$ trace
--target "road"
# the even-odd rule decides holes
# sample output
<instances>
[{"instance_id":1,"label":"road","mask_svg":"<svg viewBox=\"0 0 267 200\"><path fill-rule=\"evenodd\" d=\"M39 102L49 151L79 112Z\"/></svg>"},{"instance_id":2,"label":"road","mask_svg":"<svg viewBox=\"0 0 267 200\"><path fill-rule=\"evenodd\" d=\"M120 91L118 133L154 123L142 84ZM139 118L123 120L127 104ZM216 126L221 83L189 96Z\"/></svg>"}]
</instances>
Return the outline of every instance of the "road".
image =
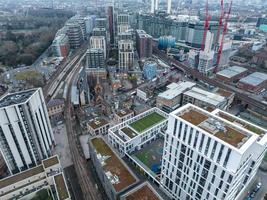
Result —
<instances>
[{"instance_id":1,"label":"road","mask_svg":"<svg viewBox=\"0 0 267 200\"><path fill-rule=\"evenodd\" d=\"M73 116L73 108L71 102L71 86L74 79L80 69L80 67L79 62L75 67L75 71L70 78L69 84L68 85L68 89L65 107L66 128L67 130L69 146L70 146L70 150L75 169L84 197L85 200L102 200L100 193L96 190L95 183L92 182L92 178L90 178L89 170L88 169L86 165L86 160L80 155L79 150L77 145L77 141L78 139L76 135L76 130L74 130L74 128L75 124L72 123L76 121Z\"/></svg>"},{"instance_id":2,"label":"road","mask_svg":"<svg viewBox=\"0 0 267 200\"><path fill-rule=\"evenodd\" d=\"M195 79L201 80L211 85L230 91L234 92L238 99L239 99L248 104L250 107L258 109L258 111L262 111L262 114L267 116L267 105L256 99L252 98L236 89L233 88L223 83L215 78L216 79L213 79L202 74L196 70L191 68L180 62L167 56L167 55L159 50L155 47L153 49L153 53L163 60L171 65L174 64L174 65L185 73L192 76Z\"/></svg>"}]
</instances>

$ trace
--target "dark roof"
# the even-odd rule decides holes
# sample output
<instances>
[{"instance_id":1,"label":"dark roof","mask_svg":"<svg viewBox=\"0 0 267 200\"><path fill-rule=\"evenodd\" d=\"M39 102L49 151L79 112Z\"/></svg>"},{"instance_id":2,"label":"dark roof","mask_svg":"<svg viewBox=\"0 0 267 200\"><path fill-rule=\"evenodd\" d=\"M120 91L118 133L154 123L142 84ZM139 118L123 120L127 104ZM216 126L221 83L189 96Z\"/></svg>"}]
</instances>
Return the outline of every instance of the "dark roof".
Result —
<instances>
[{"instance_id":1,"label":"dark roof","mask_svg":"<svg viewBox=\"0 0 267 200\"><path fill-rule=\"evenodd\" d=\"M64 100L62 99L52 99L48 102L47 107L53 107L59 105L64 104Z\"/></svg>"}]
</instances>

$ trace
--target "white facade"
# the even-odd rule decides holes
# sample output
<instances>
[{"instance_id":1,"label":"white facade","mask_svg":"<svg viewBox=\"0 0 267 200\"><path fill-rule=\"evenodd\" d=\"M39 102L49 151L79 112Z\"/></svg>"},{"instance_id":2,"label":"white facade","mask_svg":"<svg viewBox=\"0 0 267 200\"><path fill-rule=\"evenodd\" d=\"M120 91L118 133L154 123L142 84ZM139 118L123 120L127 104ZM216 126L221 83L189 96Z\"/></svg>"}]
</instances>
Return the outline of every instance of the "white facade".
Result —
<instances>
[{"instance_id":1,"label":"white facade","mask_svg":"<svg viewBox=\"0 0 267 200\"><path fill-rule=\"evenodd\" d=\"M33 89L25 91L6 95L0 101L0 150L4 158L10 172L11 173L16 173L37 165L43 159L48 157L53 153L51 152L54 142L54 138L43 94L41 89Z\"/></svg>"},{"instance_id":2,"label":"white facade","mask_svg":"<svg viewBox=\"0 0 267 200\"><path fill-rule=\"evenodd\" d=\"M111 145L122 155L125 155L125 153L130 153L136 150L140 150L143 145L150 142L151 141L156 139L158 135L162 133L163 134L162 132L167 123L167 118L168 116L169 115L157 108L153 108L149 110L134 117L115 126L111 127L108 131L108 140ZM140 132L136 131L131 125L133 123L151 114L156 113L160 115L164 118L163 120L144 130Z\"/></svg>"},{"instance_id":3,"label":"white facade","mask_svg":"<svg viewBox=\"0 0 267 200\"><path fill-rule=\"evenodd\" d=\"M97 49L103 49L104 53L104 59L106 59L106 41L104 36L91 36L90 39L90 48Z\"/></svg>"},{"instance_id":4,"label":"white facade","mask_svg":"<svg viewBox=\"0 0 267 200\"><path fill-rule=\"evenodd\" d=\"M229 114L227 114L228 117L222 117L219 110L210 113L189 103L173 112L169 115L167 132L166 130L162 167L161 186L173 199L207 199L205 200L222 199L233 200L238 199L249 183L255 175L264 155L267 145L267 131ZM258 129L258 134L250 131L253 125L253 130ZM229 120L229 116L234 119Z\"/></svg>"},{"instance_id":5,"label":"white facade","mask_svg":"<svg viewBox=\"0 0 267 200\"><path fill-rule=\"evenodd\" d=\"M57 155L42 161L42 164L15 175L5 178L0 180L0 199L31 199L35 196L38 191L43 190L51 190L52 187L54 191L52 194L52 198L54 199L71 200L70 195L67 187L66 182L60 162Z\"/></svg>"},{"instance_id":6,"label":"white facade","mask_svg":"<svg viewBox=\"0 0 267 200\"><path fill-rule=\"evenodd\" d=\"M123 71L129 71L127 70L132 69L134 60L134 52L133 41L131 40L120 40L118 44L119 52L119 69Z\"/></svg>"}]
</instances>

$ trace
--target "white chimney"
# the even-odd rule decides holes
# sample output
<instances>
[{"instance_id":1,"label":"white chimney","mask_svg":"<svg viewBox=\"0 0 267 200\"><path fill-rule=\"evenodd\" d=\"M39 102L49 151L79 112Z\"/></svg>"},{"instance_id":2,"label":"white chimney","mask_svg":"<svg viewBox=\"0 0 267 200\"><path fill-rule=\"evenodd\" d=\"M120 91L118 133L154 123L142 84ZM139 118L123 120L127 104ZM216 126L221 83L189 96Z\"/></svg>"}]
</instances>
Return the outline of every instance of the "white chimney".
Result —
<instances>
[{"instance_id":1,"label":"white chimney","mask_svg":"<svg viewBox=\"0 0 267 200\"><path fill-rule=\"evenodd\" d=\"M170 14L171 12L171 4L172 4L171 0L167 0L167 13Z\"/></svg>"}]
</instances>

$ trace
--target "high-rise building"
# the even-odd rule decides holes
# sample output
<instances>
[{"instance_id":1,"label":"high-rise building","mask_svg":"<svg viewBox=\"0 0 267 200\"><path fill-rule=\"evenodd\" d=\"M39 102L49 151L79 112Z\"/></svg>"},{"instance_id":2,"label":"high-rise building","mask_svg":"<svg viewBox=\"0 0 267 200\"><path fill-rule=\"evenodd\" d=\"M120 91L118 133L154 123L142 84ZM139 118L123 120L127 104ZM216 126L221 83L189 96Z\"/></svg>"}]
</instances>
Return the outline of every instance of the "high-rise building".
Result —
<instances>
[{"instance_id":1,"label":"high-rise building","mask_svg":"<svg viewBox=\"0 0 267 200\"><path fill-rule=\"evenodd\" d=\"M114 34L114 9L113 4L112 6L108 6L108 12L107 10L108 14L108 23L109 29L110 39L110 43L113 44L114 44L114 39L115 41Z\"/></svg>"},{"instance_id":2,"label":"high-rise building","mask_svg":"<svg viewBox=\"0 0 267 200\"><path fill-rule=\"evenodd\" d=\"M67 34L69 39L70 47L74 49L79 48L81 45L83 41L83 32L81 27L78 23L72 22L70 22L66 24L67 28Z\"/></svg>"},{"instance_id":3,"label":"high-rise building","mask_svg":"<svg viewBox=\"0 0 267 200\"><path fill-rule=\"evenodd\" d=\"M4 158L10 173L16 173L30 168L39 164L41 160L51 156L54 142L54 138L43 94L41 89L32 89L16 93L8 94L0 99L0 150Z\"/></svg>"},{"instance_id":4,"label":"high-rise building","mask_svg":"<svg viewBox=\"0 0 267 200\"><path fill-rule=\"evenodd\" d=\"M120 40L118 45L119 49L119 69L122 71L127 71L133 68L134 56L134 52L133 41L131 40Z\"/></svg>"},{"instance_id":5,"label":"high-rise building","mask_svg":"<svg viewBox=\"0 0 267 200\"><path fill-rule=\"evenodd\" d=\"M146 32L142 30L137 30L136 41L136 48L140 59L147 58L148 58L152 57L152 47L153 39L150 35L146 34Z\"/></svg>"},{"instance_id":6,"label":"high-rise building","mask_svg":"<svg viewBox=\"0 0 267 200\"><path fill-rule=\"evenodd\" d=\"M127 14L118 14L117 19L117 25L126 24L128 25L129 23L129 15Z\"/></svg>"},{"instance_id":7,"label":"high-rise building","mask_svg":"<svg viewBox=\"0 0 267 200\"><path fill-rule=\"evenodd\" d=\"M194 105L188 104L172 112L169 116L167 129L165 138L162 163L161 185L170 196L175 199L204 199L208 200L219 199L225 199L230 200L239 199L243 192L245 191L255 175L264 156L267 145L267 131L259 127L237 117L217 109L211 113Z\"/></svg>"},{"instance_id":8,"label":"high-rise building","mask_svg":"<svg viewBox=\"0 0 267 200\"><path fill-rule=\"evenodd\" d=\"M106 38L107 36L107 32L105 28L93 28L93 29L92 35L95 36L102 36Z\"/></svg>"},{"instance_id":9,"label":"high-rise building","mask_svg":"<svg viewBox=\"0 0 267 200\"><path fill-rule=\"evenodd\" d=\"M63 57L66 58L68 56L70 47L69 42L69 40L66 34L61 34L57 36L56 36L54 40L53 39L52 48L54 55L55 55L59 57Z\"/></svg>"},{"instance_id":10,"label":"high-rise building","mask_svg":"<svg viewBox=\"0 0 267 200\"><path fill-rule=\"evenodd\" d=\"M98 28L105 28L106 30L107 26L107 19L105 18L96 18L95 21L95 27Z\"/></svg>"},{"instance_id":11,"label":"high-rise building","mask_svg":"<svg viewBox=\"0 0 267 200\"><path fill-rule=\"evenodd\" d=\"M99 49L95 48L90 48L92 49L88 49L86 55L87 68L104 68L105 61L104 57L104 53L103 49L97 48Z\"/></svg>"},{"instance_id":12,"label":"high-rise building","mask_svg":"<svg viewBox=\"0 0 267 200\"><path fill-rule=\"evenodd\" d=\"M91 36L90 39L90 48L97 49L103 49L104 53L104 59L106 59L106 41L104 36Z\"/></svg>"}]
</instances>

